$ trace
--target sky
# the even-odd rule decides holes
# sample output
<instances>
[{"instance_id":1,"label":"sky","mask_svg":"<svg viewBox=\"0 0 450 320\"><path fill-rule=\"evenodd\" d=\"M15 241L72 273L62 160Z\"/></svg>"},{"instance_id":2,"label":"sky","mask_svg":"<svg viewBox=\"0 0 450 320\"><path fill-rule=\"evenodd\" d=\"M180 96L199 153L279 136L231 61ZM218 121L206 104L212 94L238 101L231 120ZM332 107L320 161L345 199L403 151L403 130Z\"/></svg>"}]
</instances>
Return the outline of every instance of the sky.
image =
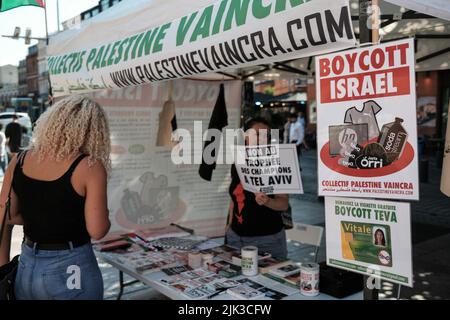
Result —
<instances>
[{"instance_id":1,"label":"sky","mask_svg":"<svg viewBox=\"0 0 450 320\"><path fill-rule=\"evenodd\" d=\"M8 11L0 13L0 35L12 35L16 26L22 27L21 35L24 36L26 28L32 28L32 37L45 38L45 18L44 9L36 7L21 7ZM99 0L46 0L47 8L49 33L57 31L57 1L59 1L60 21L61 23L98 4ZM16 40L0 37L0 66L8 64L18 65L19 61L25 58L27 54L28 46L24 44L24 39ZM32 41L31 45L36 44L38 41Z\"/></svg>"}]
</instances>

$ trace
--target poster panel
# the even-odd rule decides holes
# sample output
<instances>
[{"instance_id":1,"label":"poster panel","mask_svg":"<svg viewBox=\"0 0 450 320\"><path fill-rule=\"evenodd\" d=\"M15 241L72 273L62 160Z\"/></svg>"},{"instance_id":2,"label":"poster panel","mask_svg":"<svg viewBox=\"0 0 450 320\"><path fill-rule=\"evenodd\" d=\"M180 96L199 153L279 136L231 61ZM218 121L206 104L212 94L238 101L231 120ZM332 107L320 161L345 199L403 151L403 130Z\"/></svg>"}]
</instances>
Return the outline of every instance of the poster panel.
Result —
<instances>
[{"instance_id":1,"label":"poster panel","mask_svg":"<svg viewBox=\"0 0 450 320\"><path fill-rule=\"evenodd\" d=\"M334 267L369 275L411 287L413 283L411 239L410 205L405 203L348 198L325 197L326 223L326 240L327 264Z\"/></svg>"},{"instance_id":2,"label":"poster panel","mask_svg":"<svg viewBox=\"0 0 450 320\"><path fill-rule=\"evenodd\" d=\"M230 166L225 164L216 166L211 182L203 181L198 173L199 164L195 163L194 154L201 154L203 143L203 130L207 129L208 123L219 92L219 82L211 82L187 80L175 80L173 84L172 99L174 103L178 129L188 130L192 135L192 152L186 150L191 156L191 163L175 164L172 160L172 147L157 146L157 138L159 130L161 113L168 96L168 83L131 87L124 89L95 92L92 97L104 107L109 120L112 146L112 170L108 183L108 204L112 226L111 231L158 229L176 223L195 230L197 234L211 236L223 236L229 202L228 188L230 181ZM238 128L241 102L241 81L226 81L225 86L225 98L227 106L229 128ZM202 121L199 126L195 121Z\"/></svg>"},{"instance_id":3,"label":"poster panel","mask_svg":"<svg viewBox=\"0 0 450 320\"><path fill-rule=\"evenodd\" d=\"M408 39L316 57L318 132L318 166L319 196L344 196L419 200L416 103L414 44L413 39Z\"/></svg>"}]
</instances>

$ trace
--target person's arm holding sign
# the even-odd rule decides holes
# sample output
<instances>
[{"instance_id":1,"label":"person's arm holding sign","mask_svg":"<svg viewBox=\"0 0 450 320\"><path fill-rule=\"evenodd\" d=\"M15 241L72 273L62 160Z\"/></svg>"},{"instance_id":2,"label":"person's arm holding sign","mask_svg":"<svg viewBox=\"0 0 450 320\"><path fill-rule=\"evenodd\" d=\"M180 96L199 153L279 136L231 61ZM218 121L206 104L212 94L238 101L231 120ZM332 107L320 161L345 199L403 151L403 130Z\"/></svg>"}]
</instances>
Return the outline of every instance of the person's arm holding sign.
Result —
<instances>
[{"instance_id":1,"label":"person's arm holding sign","mask_svg":"<svg viewBox=\"0 0 450 320\"><path fill-rule=\"evenodd\" d=\"M274 195L273 199L264 193L255 193L255 199L257 203L261 206L265 206L273 210L278 211L285 211L288 209L289 205L289 196L286 194L280 194Z\"/></svg>"}]
</instances>

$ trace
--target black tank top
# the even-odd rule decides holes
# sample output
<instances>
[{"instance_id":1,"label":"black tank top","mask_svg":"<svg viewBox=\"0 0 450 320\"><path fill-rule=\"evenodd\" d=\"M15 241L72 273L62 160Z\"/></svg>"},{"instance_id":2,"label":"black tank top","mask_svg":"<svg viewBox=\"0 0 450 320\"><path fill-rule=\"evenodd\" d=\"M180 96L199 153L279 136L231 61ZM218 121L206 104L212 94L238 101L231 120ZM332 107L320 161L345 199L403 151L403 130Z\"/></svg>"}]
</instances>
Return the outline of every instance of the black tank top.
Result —
<instances>
[{"instance_id":1,"label":"black tank top","mask_svg":"<svg viewBox=\"0 0 450 320\"><path fill-rule=\"evenodd\" d=\"M24 153L15 168L13 182L13 189L19 200L20 212L24 222L24 234L31 240L35 242L48 244L65 243L71 241L75 244L81 245L90 241L90 237L87 231L84 212L85 202L85 197L80 196L74 189L71 182L71 177L76 167L83 159L85 155L79 156L72 164L66 173L58 179L51 181L36 180L27 176L23 173L23 161L26 155Z\"/></svg>"},{"instance_id":2,"label":"black tank top","mask_svg":"<svg viewBox=\"0 0 450 320\"><path fill-rule=\"evenodd\" d=\"M282 217L280 211L276 211L265 206L261 206L257 204L254 193L244 190L238 174L235 165L232 165L231 172L231 176L232 180L229 189L229 193L233 202L233 217L231 227L233 231L241 237L264 236L272 235L282 231L284 227ZM274 196L268 196L272 198Z\"/></svg>"}]
</instances>

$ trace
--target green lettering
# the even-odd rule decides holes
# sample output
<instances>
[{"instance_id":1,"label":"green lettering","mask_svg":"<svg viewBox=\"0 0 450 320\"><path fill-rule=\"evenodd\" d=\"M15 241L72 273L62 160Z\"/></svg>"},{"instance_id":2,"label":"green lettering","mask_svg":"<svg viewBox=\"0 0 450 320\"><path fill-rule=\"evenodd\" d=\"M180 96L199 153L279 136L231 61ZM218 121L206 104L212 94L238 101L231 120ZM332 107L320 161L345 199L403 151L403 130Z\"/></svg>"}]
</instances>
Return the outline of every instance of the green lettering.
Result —
<instances>
[{"instance_id":1,"label":"green lettering","mask_svg":"<svg viewBox=\"0 0 450 320\"><path fill-rule=\"evenodd\" d=\"M131 58L134 59L136 58L136 53L138 46L140 43L145 34L145 32L144 32L140 34L139 35L136 41L135 42L132 52L132 54Z\"/></svg>"},{"instance_id":2,"label":"green lettering","mask_svg":"<svg viewBox=\"0 0 450 320\"><path fill-rule=\"evenodd\" d=\"M213 5L204 9L204 10L194 30L190 39L190 42L193 42L197 40L198 36L200 36L203 38L207 38L209 35L212 17Z\"/></svg>"},{"instance_id":3,"label":"green lettering","mask_svg":"<svg viewBox=\"0 0 450 320\"><path fill-rule=\"evenodd\" d=\"M235 21L237 26L239 26L245 24L250 0L232 0L228 11L227 14L225 22L223 31L226 31L232 28L233 19Z\"/></svg>"},{"instance_id":4,"label":"green lettering","mask_svg":"<svg viewBox=\"0 0 450 320\"><path fill-rule=\"evenodd\" d=\"M97 69L101 67L101 62L103 54L105 47L103 46L101 46L97 53L97 54L92 66L92 69Z\"/></svg>"},{"instance_id":5,"label":"green lettering","mask_svg":"<svg viewBox=\"0 0 450 320\"><path fill-rule=\"evenodd\" d=\"M127 38L123 40L122 41L118 49L118 53L116 58L114 62L114 64L117 64L122 60L123 56L124 45L128 44L129 38Z\"/></svg>"},{"instance_id":6,"label":"green lettering","mask_svg":"<svg viewBox=\"0 0 450 320\"><path fill-rule=\"evenodd\" d=\"M75 69L75 72L77 72L81 70L85 54L86 54L86 51L84 51L80 54L78 63Z\"/></svg>"},{"instance_id":7,"label":"green lettering","mask_svg":"<svg viewBox=\"0 0 450 320\"><path fill-rule=\"evenodd\" d=\"M94 60L96 56L97 50L95 47L94 49L90 50L90 52L88 56L88 58L86 62L86 67L88 71L90 70L89 66Z\"/></svg>"},{"instance_id":8,"label":"green lettering","mask_svg":"<svg viewBox=\"0 0 450 320\"><path fill-rule=\"evenodd\" d=\"M128 61L128 55L132 45L134 44L132 43L136 40L137 36L138 35L135 35L129 38L129 40L128 45L125 51L124 61Z\"/></svg>"},{"instance_id":9,"label":"green lettering","mask_svg":"<svg viewBox=\"0 0 450 320\"><path fill-rule=\"evenodd\" d=\"M110 53L109 58L107 62L107 65L110 66L112 65L114 61L114 57L116 53L117 47L120 45L121 41L116 41L113 46Z\"/></svg>"},{"instance_id":10,"label":"green lettering","mask_svg":"<svg viewBox=\"0 0 450 320\"><path fill-rule=\"evenodd\" d=\"M189 21L188 19L186 23L187 16L185 16L181 19L177 32L176 41L176 45L179 46L183 44L184 43L187 32L192 24L193 20L194 20L198 13L199 12L196 12L189 16Z\"/></svg>"},{"instance_id":11,"label":"green lettering","mask_svg":"<svg viewBox=\"0 0 450 320\"><path fill-rule=\"evenodd\" d=\"M268 6L264 6L262 2L264 1L260 0L255 0L253 1L252 10L253 14L255 18L260 19L266 18L266 17L270 15L272 5L271 2Z\"/></svg>"},{"instance_id":12,"label":"green lettering","mask_svg":"<svg viewBox=\"0 0 450 320\"><path fill-rule=\"evenodd\" d=\"M213 27L212 31L212 35L218 34L220 32L220 28L222 20L226 7L228 0L223 0L220 5L218 11L216 15L216 18Z\"/></svg>"},{"instance_id":13,"label":"green lettering","mask_svg":"<svg viewBox=\"0 0 450 320\"><path fill-rule=\"evenodd\" d=\"M109 51L111 47L111 44L108 44L102 58L101 68L102 66L102 68L106 66L107 64L107 59L106 59L108 55Z\"/></svg>"},{"instance_id":14,"label":"green lettering","mask_svg":"<svg viewBox=\"0 0 450 320\"><path fill-rule=\"evenodd\" d=\"M147 31L143 39L140 44L138 52L138 57L140 57L143 55L143 51L144 51L144 55L149 55L151 50L152 45L155 37L158 31L159 27L155 28L157 29L149 30Z\"/></svg>"},{"instance_id":15,"label":"green lettering","mask_svg":"<svg viewBox=\"0 0 450 320\"><path fill-rule=\"evenodd\" d=\"M157 36L154 44L152 53L160 52L162 50L163 46L161 42L164 38L166 36L166 32L167 30L171 25L171 23L167 23L161 27Z\"/></svg>"}]
</instances>

